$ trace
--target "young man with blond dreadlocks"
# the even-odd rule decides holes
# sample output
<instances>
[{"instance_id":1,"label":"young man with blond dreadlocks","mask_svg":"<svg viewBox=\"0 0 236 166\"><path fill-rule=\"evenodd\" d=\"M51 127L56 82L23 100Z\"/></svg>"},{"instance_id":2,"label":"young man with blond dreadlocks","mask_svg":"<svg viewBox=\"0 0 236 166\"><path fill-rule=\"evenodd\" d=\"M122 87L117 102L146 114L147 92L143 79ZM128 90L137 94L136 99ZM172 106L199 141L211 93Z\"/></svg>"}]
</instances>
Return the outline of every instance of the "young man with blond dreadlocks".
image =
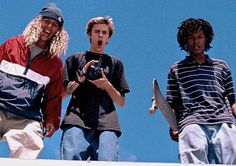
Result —
<instances>
[{"instance_id":1,"label":"young man with blond dreadlocks","mask_svg":"<svg viewBox=\"0 0 236 166\"><path fill-rule=\"evenodd\" d=\"M63 18L61 10L57 7L55 3L49 3L41 10L40 14L27 25L22 35L11 38L3 43L0 47L0 132L0 139L7 141L10 151L10 157L15 158L20 158L33 159L37 158L44 146L43 141L43 136L51 137L55 131L59 128L61 110L63 86L62 82L63 68L63 64L60 58L60 54L64 52L67 48L68 38L67 32L63 29Z\"/></svg>"},{"instance_id":2,"label":"young man with blond dreadlocks","mask_svg":"<svg viewBox=\"0 0 236 166\"><path fill-rule=\"evenodd\" d=\"M167 100L175 112L178 122L179 132L174 131L170 131L171 137L179 142L179 148L180 158L182 163L195 163L208 164L214 161L216 164L236 164L236 145L235 141L236 135L236 129L234 116L236 116L236 106L235 93L233 85L232 76L229 68L225 61L208 57L210 56L204 53L211 48L210 44L214 35L211 25L206 20L190 18L182 22L178 32L177 37L180 47L189 54L185 59L172 65L169 72L168 77Z\"/></svg>"}]
</instances>

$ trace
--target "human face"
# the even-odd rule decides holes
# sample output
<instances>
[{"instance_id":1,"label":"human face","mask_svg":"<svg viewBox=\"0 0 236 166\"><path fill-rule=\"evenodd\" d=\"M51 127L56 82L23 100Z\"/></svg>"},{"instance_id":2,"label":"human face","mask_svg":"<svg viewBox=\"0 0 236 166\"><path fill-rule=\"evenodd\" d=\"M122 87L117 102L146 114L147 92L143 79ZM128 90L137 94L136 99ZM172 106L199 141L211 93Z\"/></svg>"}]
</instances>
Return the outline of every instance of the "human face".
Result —
<instances>
[{"instance_id":1,"label":"human face","mask_svg":"<svg viewBox=\"0 0 236 166\"><path fill-rule=\"evenodd\" d=\"M52 19L48 18L42 18L41 23L42 27L42 31L39 38L39 43L44 44L44 46L47 42L51 40L51 39L56 33L60 28L59 23L56 21Z\"/></svg>"},{"instance_id":2,"label":"human face","mask_svg":"<svg viewBox=\"0 0 236 166\"><path fill-rule=\"evenodd\" d=\"M196 56L200 55L204 55L205 46L206 40L205 35L203 31L204 30L199 30L201 31L194 31L191 33L190 34L187 39L187 46L190 53L190 55Z\"/></svg>"},{"instance_id":3,"label":"human face","mask_svg":"<svg viewBox=\"0 0 236 166\"><path fill-rule=\"evenodd\" d=\"M109 29L108 25L104 24L95 24L92 29L90 34L89 35L91 43L91 47L90 51L92 52L101 54L105 52L104 51L105 47L109 40Z\"/></svg>"}]
</instances>

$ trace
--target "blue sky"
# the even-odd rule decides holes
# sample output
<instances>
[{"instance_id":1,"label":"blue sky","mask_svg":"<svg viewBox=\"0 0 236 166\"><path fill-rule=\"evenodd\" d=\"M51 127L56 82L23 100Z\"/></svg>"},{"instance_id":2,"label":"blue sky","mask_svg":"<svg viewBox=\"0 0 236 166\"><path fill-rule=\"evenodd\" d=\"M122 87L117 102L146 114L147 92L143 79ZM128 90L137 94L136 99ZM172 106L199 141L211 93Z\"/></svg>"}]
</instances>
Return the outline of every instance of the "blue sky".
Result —
<instances>
[{"instance_id":1,"label":"blue sky","mask_svg":"<svg viewBox=\"0 0 236 166\"><path fill-rule=\"evenodd\" d=\"M230 0L142 0L55 0L56 3L63 11L65 23L65 28L68 32L70 37L69 46L66 54L62 56L63 61L71 54L76 51L83 51L89 48L89 40L85 33L85 27L88 20L93 17L100 16L109 16L113 17L115 26L115 32L105 51L120 58L124 62L126 76L128 80L131 91L126 98L126 105L121 109L117 110L123 132L120 138L120 160L125 161L168 162L179 162L178 157L178 144L170 139L168 132L169 128L161 113L158 110L155 115L148 114L148 110L151 105L152 90L151 87L152 78L156 77L163 93L165 95L167 74L171 64L184 58L186 53L179 48L176 38L177 28L183 20L191 17L207 19L212 24L215 35L212 45L213 48L207 52L211 57L223 59L227 62L231 69L235 81L236 77L236 9L236 1ZM22 33L26 25L36 16L45 4L53 1L43 0L0 0L0 43L12 36ZM59 147L61 135L61 130L58 130L52 138L45 138L45 148L40 157L43 159L59 159ZM7 147L5 143L0 143L0 157L8 157L8 152ZM63 101L62 118L68 102L68 98Z\"/></svg>"}]
</instances>

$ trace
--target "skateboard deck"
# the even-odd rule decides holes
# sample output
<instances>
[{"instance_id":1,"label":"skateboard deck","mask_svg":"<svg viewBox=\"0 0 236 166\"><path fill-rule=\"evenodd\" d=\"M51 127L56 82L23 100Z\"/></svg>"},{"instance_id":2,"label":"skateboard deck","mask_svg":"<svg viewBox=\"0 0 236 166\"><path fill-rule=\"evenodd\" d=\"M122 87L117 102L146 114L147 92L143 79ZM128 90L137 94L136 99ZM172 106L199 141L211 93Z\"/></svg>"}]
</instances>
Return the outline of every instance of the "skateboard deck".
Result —
<instances>
[{"instance_id":1,"label":"skateboard deck","mask_svg":"<svg viewBox=\"0 0 236 166\"><path fill-rule=\"evenodd\" d=\"M159 108L159 109L162 113L164 117L168 123L172 130L177 131L178 131L178 128L177 123L176 116L172 109L162 94L159 87L157 80L154 77L152 84L153 88L153 92L154 96L152 102L152 106L149 111L149 112L153 112L157 109Z\"/></svg>"}]
</instances>

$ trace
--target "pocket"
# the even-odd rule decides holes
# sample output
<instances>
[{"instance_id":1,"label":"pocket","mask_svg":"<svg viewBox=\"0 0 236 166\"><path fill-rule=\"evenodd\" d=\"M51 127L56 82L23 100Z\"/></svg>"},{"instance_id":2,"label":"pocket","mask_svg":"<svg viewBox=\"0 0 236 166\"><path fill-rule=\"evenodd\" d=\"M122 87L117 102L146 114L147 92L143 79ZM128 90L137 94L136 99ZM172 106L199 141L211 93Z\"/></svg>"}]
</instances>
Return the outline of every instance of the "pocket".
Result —
<instances>
[{"instance_id":1,"label":"pocket","mask_svg":"<svg viewBox=\"0 0 236 166\"><path fill-rule=\"evenodd\" d=\"M1 81L0 88L0 92L1 90L0 97L1 107L0 109L11 112L30 111L38 112L40 109L45 86L44 84L39 84L27 78L22 77L13 75L0 71L0 83Z\"/></svg>"}]
</instances>

